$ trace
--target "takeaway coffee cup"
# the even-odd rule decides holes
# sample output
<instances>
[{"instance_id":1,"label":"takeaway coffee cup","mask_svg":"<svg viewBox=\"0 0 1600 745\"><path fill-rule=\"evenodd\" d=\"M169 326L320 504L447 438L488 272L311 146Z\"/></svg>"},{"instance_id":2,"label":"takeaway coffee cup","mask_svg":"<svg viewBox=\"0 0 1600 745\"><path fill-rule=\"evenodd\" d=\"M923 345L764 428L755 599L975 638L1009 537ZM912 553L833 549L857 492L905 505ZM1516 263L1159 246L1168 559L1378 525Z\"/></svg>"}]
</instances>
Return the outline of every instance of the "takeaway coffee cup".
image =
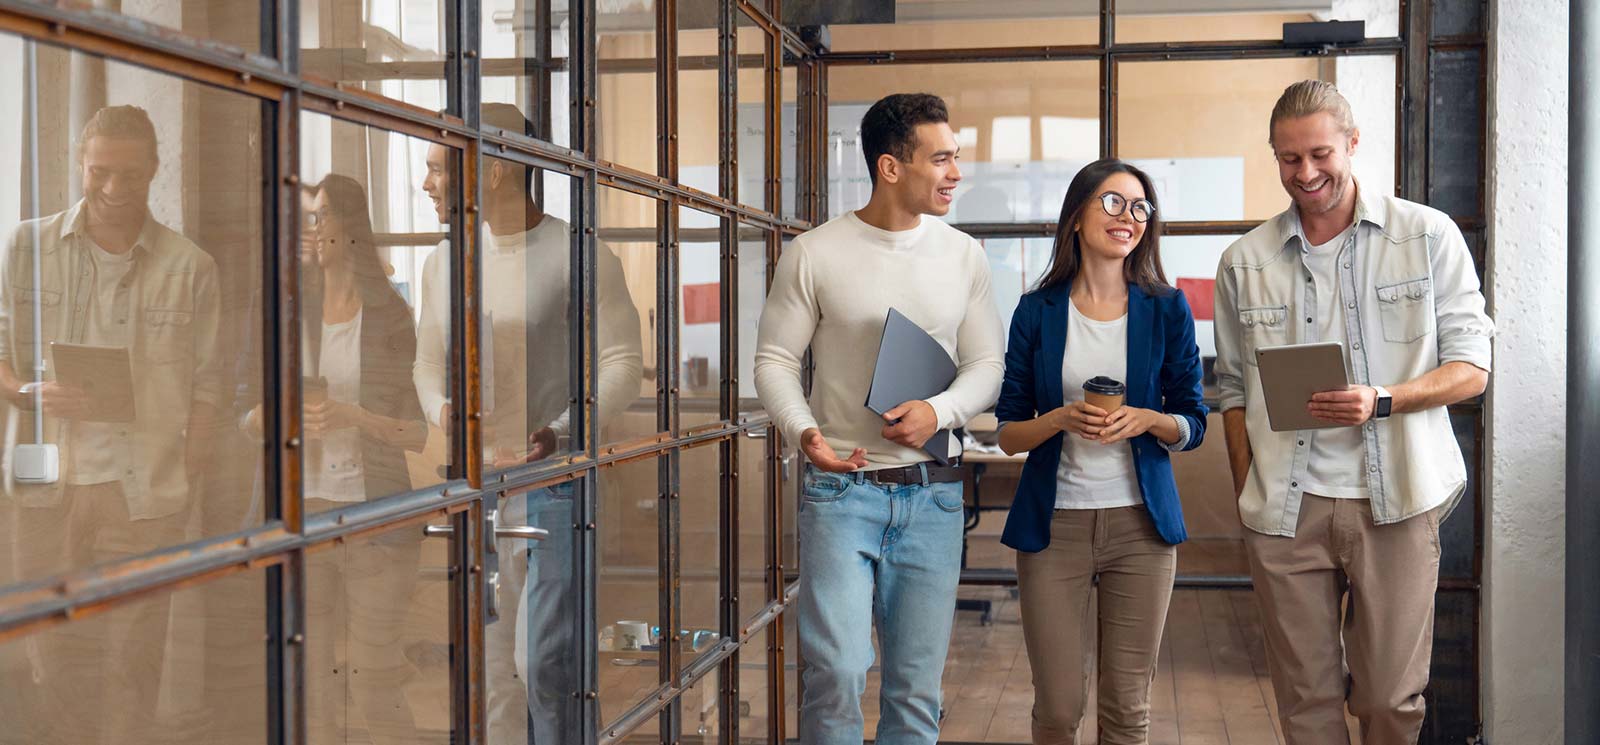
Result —
<instances>
[{"instance_id":1,"label":"takeaway coffee cup","mask_svg":"<svg viewBox=\"0 0 1600 745\"><path fill-rule=\"evenodd\" d=\"M1120 381L1104 376L1097 376L1090 379L1083 384L1084 398L1085 402L1102 409L1109 413L1123 406L1125 397L1125 385Z\"/></svg>"}]
</instances>

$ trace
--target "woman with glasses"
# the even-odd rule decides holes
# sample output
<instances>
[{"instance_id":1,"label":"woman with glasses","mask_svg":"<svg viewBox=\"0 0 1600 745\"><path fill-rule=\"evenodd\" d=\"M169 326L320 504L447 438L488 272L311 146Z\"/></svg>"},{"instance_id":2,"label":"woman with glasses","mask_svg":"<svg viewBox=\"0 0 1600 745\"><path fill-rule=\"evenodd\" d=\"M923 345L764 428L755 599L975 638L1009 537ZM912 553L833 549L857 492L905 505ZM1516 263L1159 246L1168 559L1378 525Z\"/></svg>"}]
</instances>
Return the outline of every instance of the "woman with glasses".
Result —
<instances>
[{"instance_id":1,"label":"woman with glasses","mask_svg":"<svg viewBox=\"0 0 1600 745\"><path fill-rule=\"evenodd\" d=\"M1012 319L1002 391L996 407L1001 447L1009 454L1029 452L1001 541L1018 551L1018 573L1024 634L1034 680L1033 743L1077 743L1092 669L1098 669L1099 742L1108 745L1148 742L1150 690L1175 573L1176 545L1187 537L1168 453L1200 445L1208 411L1202 402L1200 360L1189 303L1165 279L1159 256L1160 223L1153 184L1145 173L1122 161L1107 158L1084 167L1069 184L1060 215L1051 266L1035 290L1023 297Z\"/></svg>"}]
</instances>

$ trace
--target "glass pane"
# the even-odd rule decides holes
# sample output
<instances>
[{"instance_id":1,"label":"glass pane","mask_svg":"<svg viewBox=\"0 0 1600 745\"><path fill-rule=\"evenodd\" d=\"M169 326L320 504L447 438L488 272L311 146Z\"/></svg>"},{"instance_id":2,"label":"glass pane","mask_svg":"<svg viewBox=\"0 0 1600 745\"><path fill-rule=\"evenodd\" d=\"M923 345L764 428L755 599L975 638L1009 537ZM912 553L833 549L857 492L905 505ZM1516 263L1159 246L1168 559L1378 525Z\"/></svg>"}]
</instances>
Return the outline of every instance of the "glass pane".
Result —
<instances>
[{"instance_id":1,"label":"glass pane","mask_svg":"<svg viewBox=\"0 0 1600 745\"><path fill-rule=\"evenodd\" d=\"M424 538L421 524L411 524L378 534L339 542L306 555L306 687L308 743L331 743L357 740L363 732L373 742L442 742L451 737L450 634L450 538Z\"/></svg>"},{"instance_id":2,"label":"glass pane","mask_svg":"<svg viewBox=\"0 0 1600 745\"><path fill-rule=\"evenodd\" d=\"M501 129L513 134L525 134L563 146L569 146L571 141L570 108L569 44L571 36L571 16L546 5L546 14L538 14L539 4L518 0L481 0L481 86L483 126ZM526 115L527 125L515 121L500 123L491 119L491 103L512 105Z\"/></svg>"},{"instance_id":3,"label":"glass pane","mask_svg":"<svg viewBox=\"0 0 1600 745\"><path fill-rule=\"evenodd\" d=\"M767 143L768 131L767 120L766 35L763 29L752 24L742 12L737 17L741 24L737 31L739 43L736 120L737 144L736 160L739 179L739 202L762 209L770 209L767 196Z\"/></svg>"},{"instance_id":4,"label":"glass pane","mask_svg":"<svg viewBox=\"0 0 1600 745\"><path fill-rule=\"evenodd\" d=\"M690 16L705 15L710 4L683 3L677 6L680 25L679 37L678 112L679 183L712 194L720 194L720 93L719 89L720 53L715 18L708 19L712 24L710 28L686 28L682 25L693 20Z\"/></svg>"},{"instance_id":5,"label":"glass pane","mask_svg":"<svg viewBox=\"0 0 1600 745\"><path fill-rule=\"evenodd\" d=\"M597 321L600 346L598 400L602 444L632 440L662 432L658 407L656 374L658 334L657 290L658 276L658 201L616 189L601 186L598 191L600 239L595 248L597 267Z\"/></svg>"},{"instance_id":6,"label":"glass pane","mask_svg":"<svg viewBox=\"0 0 1600 745\"><path fill-rule=\"evenodd\" d=\"M768 592L766 578L768 563L767 553L768 527L770 513L767 484L769 468L766 452L767 440L745 436L737 439L738 461L738 531L736 548L739 559L739 569L737 615L741 622L747 620L764 608L772 598Z\"/></svg>"},{"instance_id":7,"label":"glass pane","mask_svg":"<svg viewBox=\"0 0 1600 745\"><path fill-rule=\"evenodd\" d=\"M1478 436L1480 413L1463 410L1450 412L1452 428L1466 464L1467 478L1465 489L1456 507L1440 526L1441 557L1439 574L1442 578L1461 579L1475 579L1474 559L1476 552L1477 513L1480 499L1479 478L1481 470Z\"/></svg>"},{"instance_id":8,"label":"glass pane","mask_svg":"<svg viewBox=\"0 0 1600 745\"><path fill-rule=\"evenodd\" d=\"M151 2L107 2L103 0L66 0L58 3L66 8L98 14L113 13L156 26L179 31L188 36L229 45L254 53L262 53L261 24L263 9L271 9L259 0L211 0L205 3Z\"/></svg>"},{"instance_id":9,"label":"glass pane","mask_svg":"<svg viewBox=\"0 0 1600 745\"><path fill-rule=\"evenodd\" d=\"M574 693L582 690L577 659L578 588L574 544L575 502L585 486L580 479L500 495L497 525L503 528L530 526L549 532L541 541L501 534L493 543L500 574L494 619L486 627L487 706L490 743L577 742L581 700Z\"/></svg>"},{"instance_id":10,"label":"glass pane","mask_svg":"<svg viewBox=\"0 0 1600 745\"><path fill-rule=\"evenodd\" d=\"M1430 82L1432 89L1429 108L1428 147L1429 153L1428 204L1454 217L1467 218L1481 216L1484 148L1483 63L1481 49L1430 51Z\"/></svg>"},{"instance_id":11,"label":"glass pane","mask_svg":"<svg viewBox=\"0 0 1600 745\"><path fill-rule=\"evenodd\" d=\"M685 690L679 700L682 708L681 735L678 742L684 745L717 745L722 742L720 694L722 671L720 666L695 681Z\"/></svg>"},{"instance_id":12,"label":"glass pane","mask_svg":"<svg viewBox=\"0 0 1600 745\"><path fill-rule=\"evenodd\" d=\"M1115 30L1117 43L1249 40L1282 40L1283 24L1334 20L1347 21L1365 21L1365 38L1372 39L1399 36L1399 3L1358 3L1329 1L1287 4L1299 12L1242 13L1227 11L1231 3L1207 0L1185 4L1189 9L1182 13L1154 15L1135 14L1136 3L1119 4Z\"/></svg>"},{"instance_id":13,"label":"glass pane","mask_svg":"<svg viewBox=\"0 0 1600 745\"><path fill-rule=\"evenodd\" d=\"M597 48L598 52L598 87L597 158L653 174L658 173L658 146L656 88L658 75L655 46L655 7L650 4L607 4L599 7Z\"/></svg>"},{"instance_id":14,"label":"glass pane","mask_svg":"<svg viewBox=\"0 0 1600 745\"><path fill-rule=\"evenodd\" d=\"M1011 318L1022 296L1034 288L1048 267L1053 253L1053 238L984 238L979 240L987 254L991 275L991 290L1004 327L1009 333Z\"/></svg>"},{"instance_id":15,"label":"glass pane","mask_svg":"<svg viewBox=\"0 0 1600 745\"><path fill-rule=\"evenodd\" d=\"M300 9L300 60L304 74L343 84L430 110L443 109L446 103L446 4L437 0L303 0Z\"/></svg>"},{"instance_id":16,"label":"glass pane","mask_svg":"<svg viewBox=\"0 0 1600 745\"><path fill-rule=\"evenodd\" d=\"M760 315L763 309L767 288L767 243L770 232L740 222L737 245L738 297L738 364L735 390L737 394L739 420L745 421L764 412L755 388L754 363Z\"/></svg>"},{"instance_id":17,"label":"glass pane","mask_svg":"<svg viewBox=\"0 0 1600 745\"><path fill-rule=\"evenodd\" d=\"M579 241L570 221L575 180L565 175L486 156L481 187L486 206L482 258L482 301L480 305L482 425L485 467L491 470L583 450L584 442L570 417L579 391L573 370L572 259Z\"/></svg>"},{"instance_id":18,"label":"glass pane","mask_svg":"<svg viewBox=\"0 0 1600 745\"><path fill-rule=\"evenodd\" d=\"M800 217L798 154L799 140L799 69L791 56L787 52L784 56L784 64L780 71L780 117L781 130L779 143L780 151L781 200L779 206L779 216L788 219Z\"/></svg>"},{"instance_id":19,"label":"glass pane","mask_svg":"<svg viewBox=\"0 0 1600 745\"><path fill-rule=\"evenodd\" d=\"M1331 72L1325 62L1307 59L1146 62L1119 64L1118 155L1147 170L1156 182L1164 220L1265 220L1289 205L1268 140L1270 112L1286 86L1301 80L1323 78L1337 83L1350 103L1362 135L1352 166L1359 181L1385 193L1394 193L1394 58L1338 59ZM1169 125L1180 114L1185 126Z\"/></svg>"},{"instance_id":20,"label":"glass pane","mask_svg":"<svg viewBox=\"0 0 1600 745\"><path fill-rule=\"evenodd\" d=\"M267 743L266 705L267 701L265 569L234 574L183 590L134 600L126 605L0 642L0 720L6 723L0 742L30 745L45 743L157 742L190 745Z\"/></svg>"},{"instance_id":21,"label":"glass pane","mask_svg":"<svg viewBox=\"0 0 1600 745\"><path fill-rule=\"evenodd\" d=\"M1099 146L1098 63L1076 61L844 67L829 71L828 199L830 217L865 205L871 193L871 184L859 135L859 123L870 106L882 96L898 91L919 90L942 96L949 109L950 123L959 144L962 176L951 211L943 219L953 223L978 222L1049 221L1058 217L1061 199L1072 177L1082 166L1097 159Z\"/></svg>"},{"instance_id":22,"label":"glass pane","mask_svg":"<svg viewBox=\"0 0 1600 745\"><path fill-rule=\"evenodd\" d=\"M303 418L306 441L303 470L308 513L442 483L449 456L451 271L446 225L455 213L449 181L458 173L458 151L428 141L308 112L301 121L301 174L306 185L301 272Z\"/></svg>"},{"instance_id":23,"label":"glass pane","mask_svg":"<svg viewBox=\"0 0 1600 745\"><path fill-rule=\"evenodd\" d=\"M973 4L950 4L946 7L931 3L915 2L898 6L895 24L836 24L828 26L834 52L924 49L1083 45L1098 44L1099 22L1092 5L1085 3L1059 3L1060 6L1079 6L1086 12L1048 11L1049 3Z\"/></svg>"},{"instance_id":24,"label":"glass pane","mask_svg":"<svg viewBox=\"0 0 1600 745\"><path fill-rule=\"evenodd\" d=\"M660 459L653 458L600 469L598 478L597 535L598 568L596 625L598 629L600 722L607 725L655 690L661 682L659 639L660 630L659 553Z\"/></svg>"},{"instance_id":25,"label":"glass pane","mask_svg":"<svg viewBox=\"0 0 1600 745\"><path fill-rule=\"evenodd\" d=\"M770 664L768 653L773 626L769 626L755 633L742 647L739 653L738 676L738 743L768 743L772 711L769 699L773 690L769 677Z\"/></svg>"},{"instance_id":26,"label":"glass pane","mask_svg":"<svg viewBox=\"0 0 1600 745\"><path fill-rule=\"evenodd\" d=\"M1432 9L1430 35L1434 38L1457 36L1479 36L1483 34L1484 11L1486 3L1481 0L1435 0L1431 3Z\"/></svg>"},{"instance_id":27,"label":"glass pane","mask_svg":"<svg viewBox=\"0 0 1600 745\"><path fill-rule=\"evenodd\" d=\"M723 537L720 527L721 484L724 477L719 444L713 444L682 450L680 454L680 577L682 634L678 647L682 656L682 666L686 668L701 655L715 648L720 637L721 620L721 544Z\"/></svg>"},{"instance_id":28,"label":"glass pane","mask_svg":"<svg viewBox=\"0 0 1600 745\"><path fill-rule=\"evenodd\" d=\"M0 99L19 103L0 115L0 174L0 246L0 386L9 427L3 442L4 493L0 495L0 582L34 580L262 523L260 440L235 424L261 403L263 295L261 277L264 225L262 104L258 100L138 68L0 34Z\"/></svg>"},{"instance_id":29,"label":"glass pane","mask_svg":"<svg viewBox=\"0 0 1600 745\"><path fill-rule=\"evenodd\" d=\"M689 208L679 207L680 246L679 251L680 313L678 332L679 340L680 409L683 431L722 420L720 394L724 374L722 362L722 327L724 315L722 304L721 217Z\"/></svg>"},{"instance_id":30,"label":"glass pane","mask_svg":"<svg viewBox=\"0 0 1600 745\"><path fill-rule=\"evenodd\" d=\"M783 661L784 667L782 673L784 680L783 691L784 695L783 708L783 742L799 739L799 704L801 692L799 679L800 649L797 639L798 613L790 611L784 614L782 647L780 657Z\"/></svg>"}]
</instances>

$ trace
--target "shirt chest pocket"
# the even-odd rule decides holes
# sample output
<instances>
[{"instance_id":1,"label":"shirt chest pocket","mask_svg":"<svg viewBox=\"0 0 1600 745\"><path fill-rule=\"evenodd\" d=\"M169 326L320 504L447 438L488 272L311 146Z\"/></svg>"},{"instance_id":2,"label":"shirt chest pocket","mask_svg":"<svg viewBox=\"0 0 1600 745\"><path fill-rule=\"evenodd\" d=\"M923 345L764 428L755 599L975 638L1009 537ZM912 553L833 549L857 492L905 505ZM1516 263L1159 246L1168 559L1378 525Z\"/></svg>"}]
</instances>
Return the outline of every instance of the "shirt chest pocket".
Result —
<instances>
[{"instance_id":1,"label":"shirt chest pocket","mask_svg":"<svg viewBox=\"0 0 1600 745\"><path fill-rule=\"evenodd\" d=\"M1290 343L1288 325L1288 309L1286 305L1274 305L1242 308L1239 311L1239 321L1244 343L1244 360L1249 365L1257 365L1257 349Z\"/></svg>"},{"instance_id":2,"label":"shirt chest pocket","mask_svg":"<svg viewBox=\"0 0 1600 745\"><path fill-rule=\"evenodd\" d=\"M13 323L13 334L17 340L19 353L30 356L35 334L34 325L35 314L39 317L43 331L43 339L49 341L55 338L56 321L63 294L58 290L42 289L37 290L18 286L14 291L17 298Z\"/></svg>"},{"instance_id":3,"label":"shirt chest pocket","mask_svg":"<svg viewBox=\"0 0 1600 745\"><path fill-rule=\"evenodd\" d=\"M139 352L144 358L154 363L170 363L187 359L191 355L193 342L192 333L193 313L187 310L164 308L148 308L143 311L141 331L143 336Z\"/></svg>"},{"instance_id":4,"label":"shirt chest pocket","mask_svg":"<svg viewBox=\"0 0 1600 745\"><path fill-rule=\"evenodd\" d=\"M1385 341L1397 343L1411 343L1432 333L1434 322L1431 279L1425 277L1376 287L1381 324Z\"/></svg>"}]
</instances>

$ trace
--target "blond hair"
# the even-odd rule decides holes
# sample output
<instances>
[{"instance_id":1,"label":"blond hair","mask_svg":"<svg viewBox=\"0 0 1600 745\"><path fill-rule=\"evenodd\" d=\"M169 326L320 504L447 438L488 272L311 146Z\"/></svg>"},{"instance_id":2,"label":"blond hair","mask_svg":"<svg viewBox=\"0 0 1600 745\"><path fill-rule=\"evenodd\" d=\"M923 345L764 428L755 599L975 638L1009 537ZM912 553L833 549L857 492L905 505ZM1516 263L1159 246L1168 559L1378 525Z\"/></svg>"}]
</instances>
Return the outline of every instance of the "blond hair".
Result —
<instances>
[{"instance_id":1,"label":"blond hair","mask_svg":"<svg viewBox=\"0 0 1600 745\"><path fill-rule=\"evenodd\" d=\"M79 138L77 149L80 161L90 138L100 136L113 138L137 140L146 144L151 167L159 163L157 139L153 124L145 110L137 106L123 105L100 108L87 122Z\"/></svg>"},{"instance_id":2,"label":"blond hair","mask_svg":"<svg viewBox=\"0 0 1600 745\"><path fill-rule=\"evenodd\" d=\"M1272 144L1274 130L1277 123L1283 120L1300 118L1325 112L1331 115L1347 136L1357 131L1351 108L1347 100L1332 83L1320 80L1303 80L1287 87L1274 106L1269 122L1269 144Z\"/></svg>"}]
</instances>

